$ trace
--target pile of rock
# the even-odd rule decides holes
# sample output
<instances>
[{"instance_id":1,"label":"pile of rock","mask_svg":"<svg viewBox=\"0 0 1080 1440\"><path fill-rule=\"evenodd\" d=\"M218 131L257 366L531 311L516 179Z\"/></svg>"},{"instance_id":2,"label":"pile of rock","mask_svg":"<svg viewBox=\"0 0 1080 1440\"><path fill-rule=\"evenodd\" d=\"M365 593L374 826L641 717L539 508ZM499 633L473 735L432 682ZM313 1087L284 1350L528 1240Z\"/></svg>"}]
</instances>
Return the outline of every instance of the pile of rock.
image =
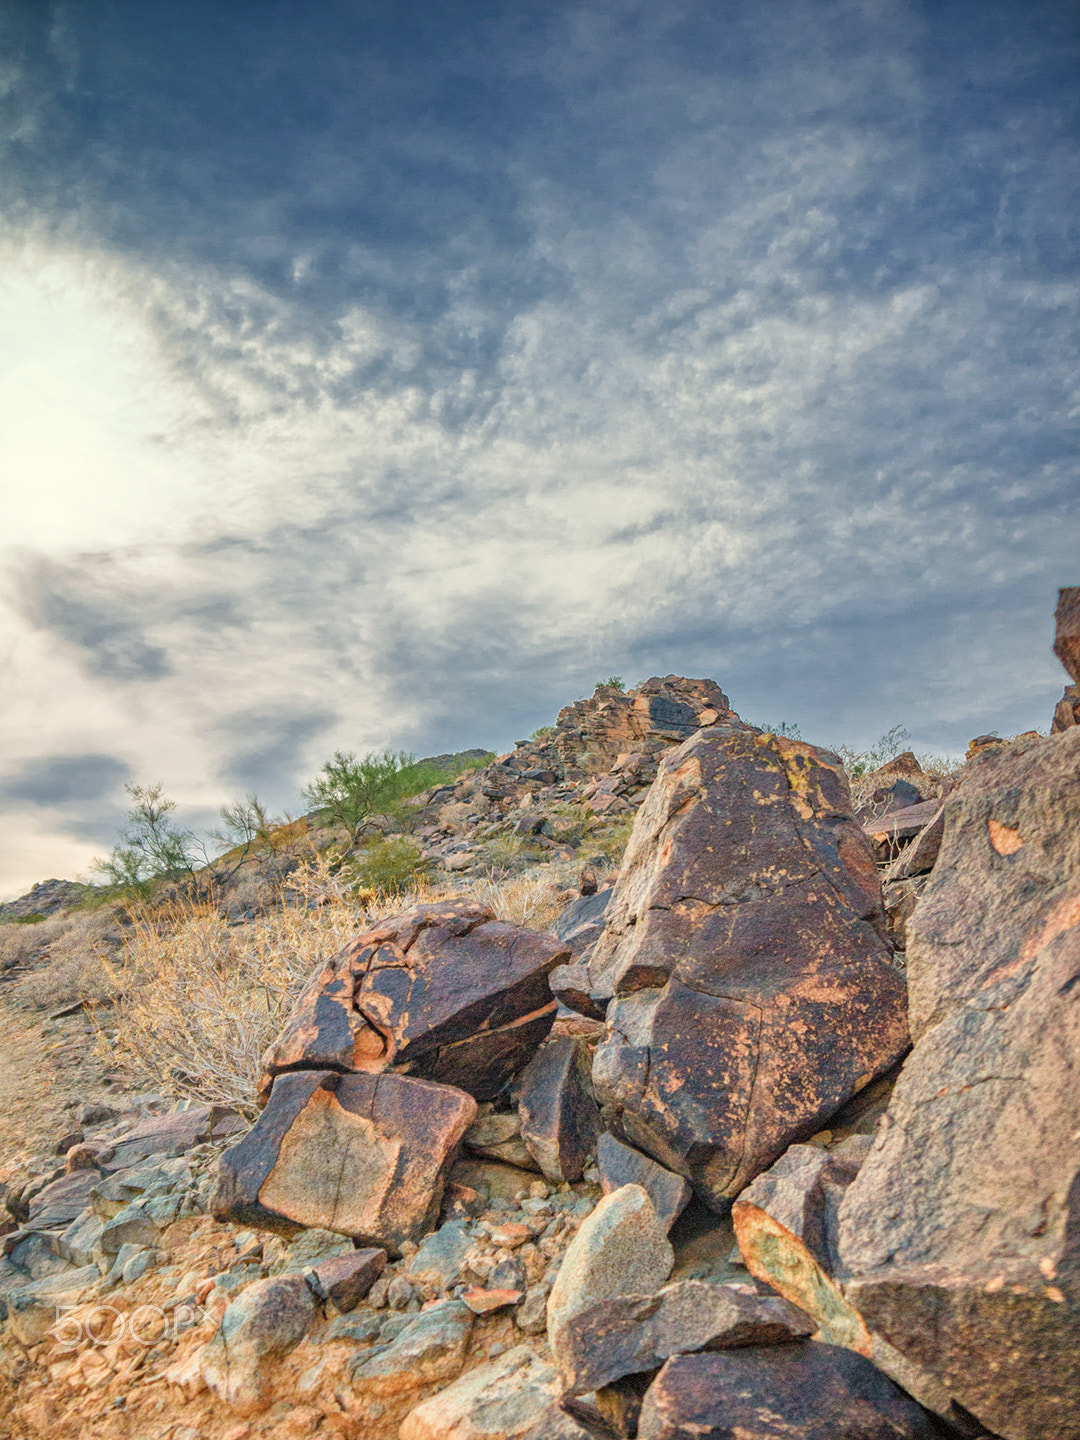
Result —
<instances>
[{"instance_id":1,"label":"pile of rock","mask_svg":"<svg viewBox=\"0 0 1080 1440\"><path fill-rule=\"evenodd\" d=\"M634 813L655 777L661 757L700 729L719 724L742 725L715 682L672 676L651 678L629 692L600 684L593 695L562 709L554 726L534 740L517 742L514 750L452 785L442 786L417 798L424 822L416 830L424 859L463 876L485 863L484 846L504 833L527 839L540 854L572 858L577 844L576 826L566 815L566 807L584 805L595 815L617 817Z\"/></svg>"}]
</instances>

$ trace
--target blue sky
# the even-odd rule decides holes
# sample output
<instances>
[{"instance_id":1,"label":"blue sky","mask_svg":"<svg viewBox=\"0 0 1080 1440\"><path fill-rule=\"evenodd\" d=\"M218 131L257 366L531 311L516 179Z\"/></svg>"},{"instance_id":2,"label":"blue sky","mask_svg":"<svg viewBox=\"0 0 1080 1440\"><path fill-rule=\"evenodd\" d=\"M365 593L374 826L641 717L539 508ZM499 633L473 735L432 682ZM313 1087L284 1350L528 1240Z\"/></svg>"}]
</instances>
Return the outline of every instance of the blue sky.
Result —
<instances>
[{"instance_id":1,"label":"blue sky","mask_svg":"<svg viewBox=\"0 0 1080 1440\"><path fill-rule=\"evenodd\" d=\"M0 895L50 874L76 873L110 842L129 780L161 780L196 825L246 789L285 807L333 748L508 746L608 673L715 677L746 718L796 721L810 740L861 745L903 722L918 748L959 750L974 733L1045 727L1065 678L1048 649L1056 587L1078 582L1078 11L1072 3L743 3L212 3L100 0L92 7L36 1L0 15L0 411L3 712L0 718Z\"/></svg>"}]
</instances>

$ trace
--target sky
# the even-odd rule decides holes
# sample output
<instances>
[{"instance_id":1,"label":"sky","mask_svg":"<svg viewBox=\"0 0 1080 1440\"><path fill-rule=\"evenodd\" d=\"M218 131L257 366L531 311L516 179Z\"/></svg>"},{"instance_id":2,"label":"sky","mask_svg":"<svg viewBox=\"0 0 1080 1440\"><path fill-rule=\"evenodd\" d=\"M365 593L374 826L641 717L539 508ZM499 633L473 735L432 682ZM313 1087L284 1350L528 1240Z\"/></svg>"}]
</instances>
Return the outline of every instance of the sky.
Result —
<instances>
[{"instance_id":1,"label":"sky","mask_svg":"<svg viewBox=\"0 0 1080 1440\"><path fill-rule=\"evenodd\" d=\"M124 784L162 782L184 824L208 826L221 803L250 792L296 814L301 788L333 750L508 748L604 677L679 674L714 678L747 720L794 723L816 744L864 746L900 723L917 750L957 753L974 734L1045 728L1066 678L1049 650L1057 586L1080 583L1078 397L1080 9L1070 0L577 0L96 0L93 5L6 0L0 27L0 899L49 876L76 876L109 847L127 804Z\"/></svg>"}]
</instances>

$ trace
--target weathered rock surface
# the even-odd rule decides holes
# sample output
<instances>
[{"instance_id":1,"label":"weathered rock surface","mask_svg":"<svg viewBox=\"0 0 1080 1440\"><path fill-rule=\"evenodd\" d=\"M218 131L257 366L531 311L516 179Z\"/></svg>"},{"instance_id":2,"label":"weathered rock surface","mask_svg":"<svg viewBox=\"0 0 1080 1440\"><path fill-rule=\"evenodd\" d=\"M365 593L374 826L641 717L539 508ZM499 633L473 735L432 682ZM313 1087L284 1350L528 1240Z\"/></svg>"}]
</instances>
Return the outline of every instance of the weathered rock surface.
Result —
<instances>
[{"instance_id":1,"label":"weathered rock surface","mask_svg":"<svg viewBox=\"0 0 1080 1440\"><path fill-rule=\"evenodd\" d=\"M520 1440L553 1402L558 1388L555 1369L523 1344L510 1350L496 1360L471 1371L411 1412L400 1426L400 1440Z\"/></svg>"},{"instance_id":2,"label":"weathered rock surface","mask_svg":"<svg viewBox=\"0 0 1080 1440\"><path fill-rule=\"evenodd\" d=\"M870 1136L854 1136L835 1152L807 1145L794 1145L742 1193L732 1208L732 1218L741 1255L750 1272L811 1317L825 1340L873 1357L874 1344L859 1314L844 1297L838 1278L842 1271L837 1254L839 1205L848 1186L852 1183L871 1145Z\"/></svg>"},{"instance_id":3,"label":"weathered rock surface","mask_svg":"<svg viewBox=\"0 0 1080 1440\"><path fill-rule=\"evenodd\" d=\"M1059 733L1080 725L1080 586L1060 589L1055 619L1055 632L1054 651L1074 683L1067 687L1055 710L1052 725L1052 733Z\"/></svg>"},{"instance_id":4,"label":"weathered rock surface","mask_svg":"<svg viewBox=\"0 0 1080 1440\"><path fill-rule=\"evenodd\" d=\"M527 1148L547 1179L556 1183L579 1180L595 1150L600 1128L599 1111L593 1093L589 1045L579 1037L559 1035L547 1039L524 1069L518 1081L517 1095L522 1137Z\"/></svg>"},{"instance_id":5,"label":"weathered rock surface","mask_svg":"<svg viewBox=\"0 0 1080 1440\"><path fill-rule=\"evenodd\" d=\"M667 756L637 818L608 914L608 924L589 964L595 993L615 996L607 1010L608 1035L594 1057L594 1081L599 1101L615 1109L624 1137L691 1181L703 1199L721 1206L795 1140L812 1133L855 1092L895 1061L907 1045L904 987L886 942L877 872L865 837L851 816L846 780L837 757L784 737L719 726L699 733Z\"/></svg>"},{"instance_id":6,"label":"weathered rock surface","mask_svg":"<svg viewBox=\"0 0 1080 1440\"><path fill-rule=\"evenodd\" d=\"M349 1235L365 1244L398 1252L405 1240L418 1241L436 1221L446 1174L462 1137L477 1112L474 1100L459 1090L404 1076L302 1071L277 1077L270 1102L251 1131L221 1157L219 1183L211 1205L215 1216L292 1235L299 1227L319 1227Z\"/></svg>"},{"instance_id":7,"label":"weathered rock surface","mask_svg":"<svg viewBox=\"0 0 1080 1440\"><path fill-rule=\"evenodd\" d=\"M215 1394L239 1414L252 1414L267 1406L272 1394L272 1372L275 1361L298 1345L316 1317L316 1300L302 1275L288 1275L255 1282L229 1305L215 1334L200 1352L199 1365L204 1381Z\"/></svg>"},{"instance_id":8,"label":"weathered rock surface","mask_svg":"<svg viewBox=\"0 0 1080 1440\"><path fill-rule=\"evenodd\" d=\"M548 1300L547 1312L549 1341L558 1364L563 1333L570 1318L600 1301L627 1294L650 1294L659 1289L671 1272L675 1253L645 1191L640 1186L628 1185L604 1197L585 1219L567 1250Z\"/></svg>"},{"instance_id":9,"label":"weathered rock surface","mask_svg":"<svg viewBox=\"0 0 1080 1440\"><path fill-rule=\"evenodd\" d=\"M884 1129L839 1208L839 1251L851 1273L844 1290L872 1332L935 1378L947 1394L1005 1440L1064 1440L1075 1435L1080 1396L1080 1131L1080 837L1080 729L1046 739L1033 738L987 751L972 761L961 787L947 799L942 852L908 930L912 1028L917 1041L893 1093Z\"/></svg>"},{"instance_id":10,"label":"weathered rock surface","mask_svg":"<svg viewBox=\"0 0 1080 1440\"><path fill-rule=\"evenodd\" d=\"M497 921L489 908L470 902L447 902L419 906L390 918L357 937L316 972L298 1000L284 1030L265 1055L259 1093L264 1101L276 1075L303 1068L375 1073L390 1069L461 1087L482 1101L492 1099L509 1077L527 1061L549 1030L556 1011L546 978L552 968L570 958L569 948L551 937Z\"/></svg>"},{"instance_id":11,"label":"weathered rock surface","mask_svg":"<svg viewBox=\"0 0 1080 1440\"><path fill-rule=\"evenodd\" d=\"M650 1158L606 1132L599 1137L597 1145L597 1165L604 1193L608 1194L628 1184L640 1185L649 1196L660 1223L669 1229L688 1204L692 1194L691 1186L685 1178L666 1169Z\"/></svg>"},{"instance_id":12,"label":"weathered rock surface","mask_svg":"<svg viewBox=\"0 0 1080 1440\"><path fill-rule=\"evenodd\" d=\"M552 929L554 935L569 946L574 955L578 956L597 940L603 932L606 913L612 894L611 887L583 895L567 906Z\"/></svg>"},{"instance_id":13,"label":"weathered rock surface","mask_svg":"<svg viewBox=\"0 0 1080 1440\"><path fill-rule=\"evenodd\" d=\"M558 1359L564 1393L577 1397L609 1385L627 1375L656 1370L672 1355L750 1345L779 1344L808 1337L817 1328L813 1321L779 1296L763 1296L696 1279L669 1284L653 1296L624 1296L599 1302L571 1316L562 1328Z\"/></svg>"},{"instance_id":14,"label":"weathered rock surface","mask_svg":"<svg viewBox=\"0 0 1080 1440\"><path fill-rule=\"evenodd\" d=\"M944 1440L945 1432L938 1422L864 1358L848 1350L822 1344L801 1344L675 1357L667 1363L645 1396L638 1431L639 1440L783 1440Z\"/></svg>"}]
</instances>

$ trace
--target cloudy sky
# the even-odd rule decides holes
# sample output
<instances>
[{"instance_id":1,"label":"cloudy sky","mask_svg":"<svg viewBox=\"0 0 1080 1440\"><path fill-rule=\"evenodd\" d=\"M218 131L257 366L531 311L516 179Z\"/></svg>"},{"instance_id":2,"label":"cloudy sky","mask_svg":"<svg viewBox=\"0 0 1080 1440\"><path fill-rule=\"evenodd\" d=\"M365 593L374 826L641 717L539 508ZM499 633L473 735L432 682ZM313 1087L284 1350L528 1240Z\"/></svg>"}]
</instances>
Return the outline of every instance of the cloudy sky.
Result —
<instances>
[{"instance_id":1,"label":"cloudy sky","mask_svg":"<svg viewBox=\"0 0 1080 1440\"><path fill-rule=\"evenodd\" d=\"M129 781L162 781L194 825L246 790L296 809L298 789L333 749L507 747L608 674L714 677L747 719L798 722L809 740L860 745L902 722L918 748L959 751L974 733L1045 727L1065 679L1049 649L1056 587L1080 582L1077 463L1080 11L1066 0L322 0L9 0L0 14L0 389L1 558L0 897L51 875L75 875L110 844Z\"/></svg>"}]
</instances>

